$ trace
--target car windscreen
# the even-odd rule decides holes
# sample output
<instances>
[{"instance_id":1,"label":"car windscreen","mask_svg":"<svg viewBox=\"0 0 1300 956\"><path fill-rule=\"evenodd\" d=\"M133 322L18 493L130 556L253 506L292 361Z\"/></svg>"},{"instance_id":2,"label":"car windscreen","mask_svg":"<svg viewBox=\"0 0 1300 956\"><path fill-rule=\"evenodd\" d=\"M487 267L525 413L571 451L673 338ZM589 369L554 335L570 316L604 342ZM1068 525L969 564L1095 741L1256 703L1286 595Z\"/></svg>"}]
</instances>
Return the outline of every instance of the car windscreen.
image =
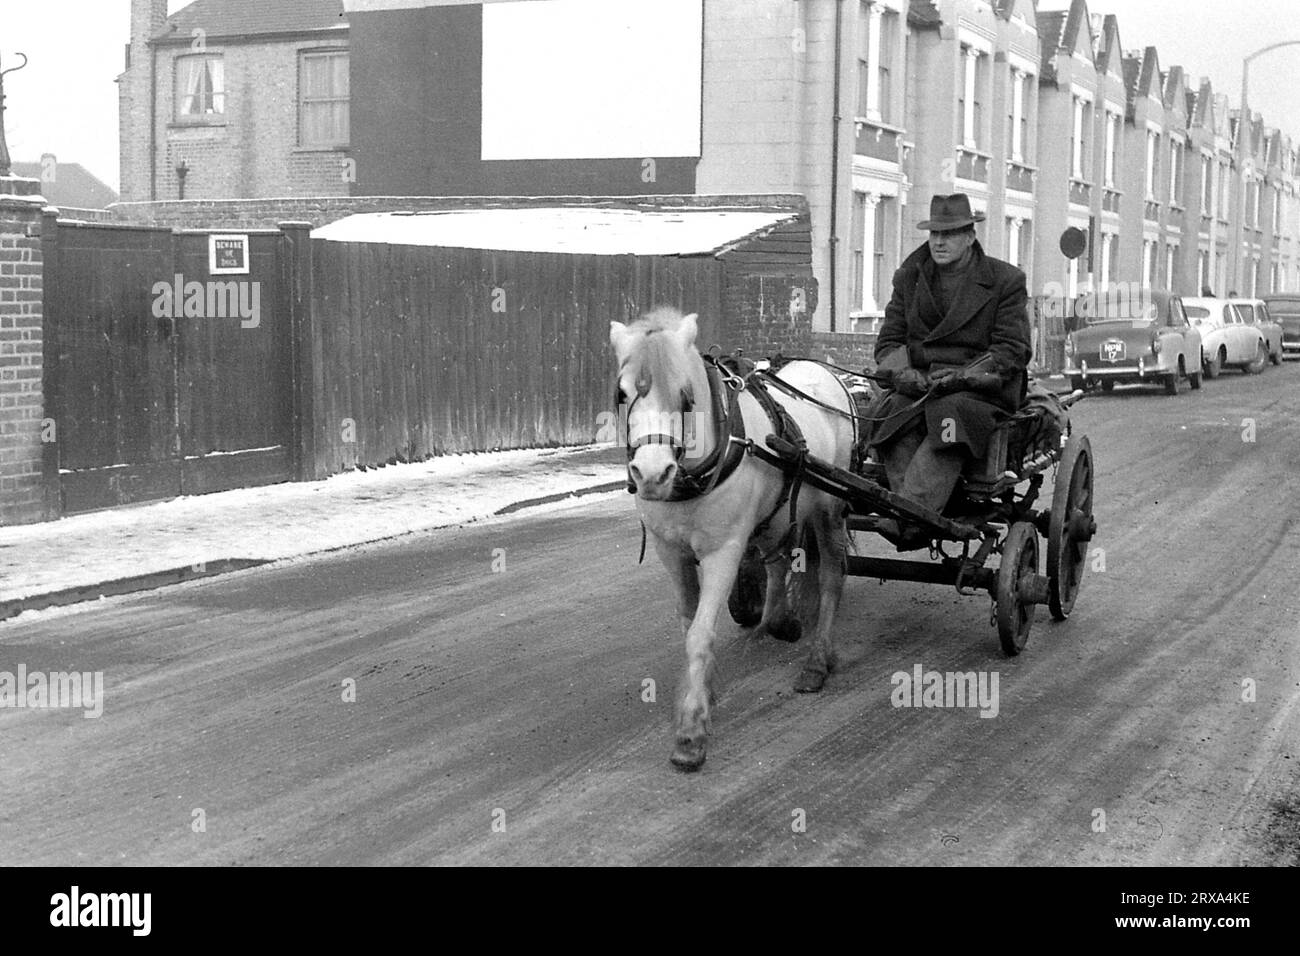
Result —
<instances>
[{"instance_id":1,"label":"car windscreen","mask_svg":"<svg viewBox=\"0 0 1300 956\"><path fill-rule=\"evenodd\" d=\"M1274 299L1269 301L1267 305L1271 315L1275 317L1295 317L1300 316L1300 298L1290 299Z\"/></svg>"}]
</instances>

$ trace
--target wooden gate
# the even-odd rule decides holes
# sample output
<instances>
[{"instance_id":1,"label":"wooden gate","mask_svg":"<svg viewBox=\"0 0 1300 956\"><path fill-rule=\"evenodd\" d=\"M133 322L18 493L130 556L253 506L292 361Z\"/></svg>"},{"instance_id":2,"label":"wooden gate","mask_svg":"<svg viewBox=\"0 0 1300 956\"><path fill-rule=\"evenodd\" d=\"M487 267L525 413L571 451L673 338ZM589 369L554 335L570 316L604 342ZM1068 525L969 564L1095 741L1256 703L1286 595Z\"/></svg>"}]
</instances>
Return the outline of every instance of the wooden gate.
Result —
<instances>
[{"instance_id":1,"label":"wooden gate","mask_svg":"<svg viewBox=\"0 0 1300 956\"><path fill-rule=\"evenodd\" d=\"M61 222L52 230L45 237L45 388L47 417L53 420L62 514L66 514L136 502L288 480L294 477L292 345L281 265L285 237L277 230L238 232L247 239L246 274L211 274L209 233L162 228ZM236 240L230 253L238 261L241 241Z\"/></svg>"}]
</instances>

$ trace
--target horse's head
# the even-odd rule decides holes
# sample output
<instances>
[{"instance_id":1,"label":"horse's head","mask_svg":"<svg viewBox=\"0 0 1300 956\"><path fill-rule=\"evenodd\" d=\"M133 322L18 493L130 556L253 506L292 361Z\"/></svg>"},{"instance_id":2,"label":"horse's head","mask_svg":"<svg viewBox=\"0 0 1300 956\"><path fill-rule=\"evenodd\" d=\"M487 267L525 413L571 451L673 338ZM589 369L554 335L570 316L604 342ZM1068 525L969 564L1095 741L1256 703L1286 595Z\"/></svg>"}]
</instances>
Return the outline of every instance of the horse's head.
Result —
<instances>
[{"instance_id":1,"label":"horse's head","mask_svg":"<svg viewBox=\"0 0 1300 956\"><path fill-rule=\"evenodd\" d=\"M693 346L698 332L696 314L684 316L675 309L660 308L629 324L611 322L610 339L618 364L617 402L625 415L630 480L640 498L660 501L669 497L684 455L695 450L693 371L697 365L702 373L703 365Z\"/></svg>"}]
</instances>

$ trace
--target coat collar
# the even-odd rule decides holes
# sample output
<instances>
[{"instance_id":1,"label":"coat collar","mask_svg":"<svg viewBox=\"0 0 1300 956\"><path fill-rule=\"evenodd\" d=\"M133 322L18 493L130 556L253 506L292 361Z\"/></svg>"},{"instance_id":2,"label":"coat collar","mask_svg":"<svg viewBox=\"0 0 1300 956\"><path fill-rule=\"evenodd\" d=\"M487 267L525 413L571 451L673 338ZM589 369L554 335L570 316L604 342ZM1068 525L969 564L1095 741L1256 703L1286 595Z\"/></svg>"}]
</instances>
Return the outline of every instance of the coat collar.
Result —
<instances>
[{"instance_id":1,"label":"coat collar","mask_svg":"<svg viewBox=\"0 0 1300 956\"><path fill-rule=\"evenodd\" d=\"M929 331L923 342L929 343L944 337L969 322L992 297L995 280L992 266L977 239L972 245L973 257L967 277L967 287L956 301L950 304L947 313L939 324ZM907 262L915 264L925 282L933 287L933 283L937 281L938 268L930 253L928 243L924 243L908 257Z\"/></svg>"}]
</instances>

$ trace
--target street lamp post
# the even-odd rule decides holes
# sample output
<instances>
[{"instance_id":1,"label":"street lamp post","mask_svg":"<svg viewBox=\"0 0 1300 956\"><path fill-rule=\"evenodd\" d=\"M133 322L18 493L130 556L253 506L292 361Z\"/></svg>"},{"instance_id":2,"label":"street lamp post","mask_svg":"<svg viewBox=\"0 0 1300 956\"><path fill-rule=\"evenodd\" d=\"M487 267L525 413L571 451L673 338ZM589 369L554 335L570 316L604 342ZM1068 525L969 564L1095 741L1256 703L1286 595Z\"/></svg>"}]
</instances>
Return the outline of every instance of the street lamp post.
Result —
<instances>
[{"instance_id":1,"label":"street lamp post","mask_svg":"<svg viewBox=\"0 0 1300 956\"><path fill-rule=\"evenodd\" d=\"M1245 173L1245 164L1247 156L1247 138L1250 113L1248 105L1248 87L1250 62L1262 55L1282 47L1300 45L1300 39L1276 42L1261 48L1243 58L1241 105L1237 139L1237 151L1238 168L1242 174L1241 200L1238 209L1236 228L1232 230L1236 240L1233 244L1231 259L1233 266L1232 272L1235 279L1239 281L1244 289L1250 287L1243 270L1247 203L1249 187Z\"/></svg>"},{"instance_id":2,"label":"street lamp post","mask_svg":"<svg viewBox=\"0 0 1300 956\"><path fill-rule=\"evenodd\" d=\"M5 70L0 70L0 177L6 177L10 175L11 169L10 157L5 136L4 115L4 105L3 78L5 74L18 71L27 66L27 57L20 52L16 54L24 61L18 66Z\"/></svg>"}]
</instances>

